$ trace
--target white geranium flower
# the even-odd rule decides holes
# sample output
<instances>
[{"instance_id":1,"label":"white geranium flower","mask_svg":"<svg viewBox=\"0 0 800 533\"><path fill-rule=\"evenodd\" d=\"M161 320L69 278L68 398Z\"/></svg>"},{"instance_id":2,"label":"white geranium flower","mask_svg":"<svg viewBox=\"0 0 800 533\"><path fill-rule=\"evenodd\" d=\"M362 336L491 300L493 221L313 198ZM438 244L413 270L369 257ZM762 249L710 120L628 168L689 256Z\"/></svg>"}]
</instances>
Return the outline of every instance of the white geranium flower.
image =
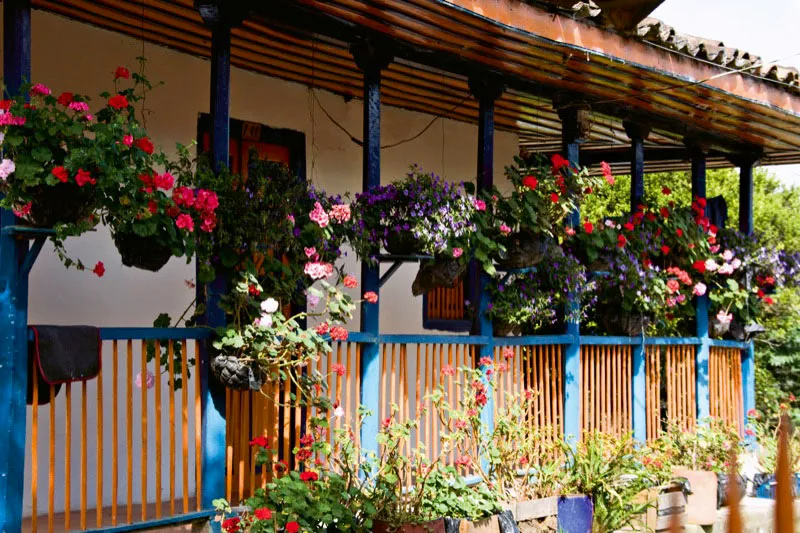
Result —
<instances>
[{"instance_id":1,"label":"white geranium flower","mask_svg":"<svg viewBox=\"0 0 800 533\"><path fill-rule=\"evenodd\" d=\"M273 298L268 298L262 302L260 306L263 311L268 314L275 313L279 307L279 303Z\"/></svg>"}]
</instances>

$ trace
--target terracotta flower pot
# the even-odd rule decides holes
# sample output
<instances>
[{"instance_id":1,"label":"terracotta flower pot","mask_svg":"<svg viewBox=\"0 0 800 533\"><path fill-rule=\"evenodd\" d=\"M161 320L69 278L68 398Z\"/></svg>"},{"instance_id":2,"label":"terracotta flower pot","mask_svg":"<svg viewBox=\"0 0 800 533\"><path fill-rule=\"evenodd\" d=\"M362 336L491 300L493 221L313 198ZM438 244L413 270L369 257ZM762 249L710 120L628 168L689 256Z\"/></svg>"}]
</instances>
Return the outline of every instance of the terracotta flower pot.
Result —
<instances>
[{"instance_id":1,"label":"terracotta flower pot","mask_svg":"<svg viewBox=\"0 0 800 533\"><path fill-rule=\"evenodd\" d=\"M31 200L31 212L26 218L33 226L49 228L65 223L76 223L90 216L94 209L96 200L94 187L88 185L81 187L74 183L59 183L52 186L43 185L30 190Z\"/></svg>"},{"instance_id":2,"label":"terracotta flower pot","mask_svg":"<svg viewBox=\"0 0 800 533\"><path fill-rule=\"evenodd\" d=\"M150 271L155 272L163 268L172 256L172 251L167 247L161 244L153 237L143 237L130 233L116 232L113 237L115 245L120 254L123 265Z\"/></svg>"},{"instance_id":3,"label":"terracotta flower pot","mask_svg":"<svg viewBox=\"0 0 800 533\"><path fill-rule=\"evenodd\" d=\"M410 524L396 525L381 521L376 521L373 526L373 533L445 533L445 527L443 518L434 521L422 524Z\"/></svg>"}]
</instances>

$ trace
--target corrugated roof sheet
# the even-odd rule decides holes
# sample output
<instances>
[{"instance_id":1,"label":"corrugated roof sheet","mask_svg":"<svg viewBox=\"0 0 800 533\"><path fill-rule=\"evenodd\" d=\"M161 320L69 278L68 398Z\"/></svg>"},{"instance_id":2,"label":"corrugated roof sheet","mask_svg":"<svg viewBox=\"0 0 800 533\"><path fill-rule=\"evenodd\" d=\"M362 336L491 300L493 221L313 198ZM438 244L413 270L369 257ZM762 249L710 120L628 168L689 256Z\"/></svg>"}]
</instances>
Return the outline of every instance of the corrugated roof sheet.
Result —
<instances>
[{"instance_id":1,"label":"corrugated roof sheet","mask_svg":"<svg viewBox=\"0 0 800 533\"><path fill-rule=\"evenodd\" d=\"M613 23L614 17L604 12L604 8L594 0L525 0L531 4L568 14L575 18L586 19L619 32L634 35L643 41L663 47L671 51L734 70L748 69L746 72L756 77L773 82L792 92L800 92L800 72L797 68L777 65L764 60L759 56L737 48L726 46L722 41L684 34L660 20L650 17L645 18L639 22L634 29L619 28ZM658 3L651 1L641 2L657 7Z\"/></svg>"}]
</instances>

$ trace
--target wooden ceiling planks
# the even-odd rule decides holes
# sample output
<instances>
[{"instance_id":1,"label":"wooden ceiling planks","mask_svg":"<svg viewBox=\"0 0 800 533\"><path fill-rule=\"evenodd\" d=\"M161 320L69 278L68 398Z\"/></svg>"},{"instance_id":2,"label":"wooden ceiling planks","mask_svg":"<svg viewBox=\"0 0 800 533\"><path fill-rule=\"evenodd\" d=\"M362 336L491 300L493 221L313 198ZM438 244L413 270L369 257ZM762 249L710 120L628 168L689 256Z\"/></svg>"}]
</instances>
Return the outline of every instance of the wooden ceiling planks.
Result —
<instances>
[{"instance_id":1,"label":"wooden ceiling planks","mask_svg":"<svg viewBox=\"0 0 800 533\"><path fill-rule=\"evenodd\" d=\"M435 33L438 40L451 46L461 42L461 49L454 52L459 57L475 60L473 48L494 44L498 50L485 53L500 71L512 66L511 72L523 71L533 80L546 82L552 86L579 91L590 86L597 95L610 100L624 93L626 80L617 80L609 69L574 58L565 58L562 52L547 49L534 51L519 35L493 35L491 44L486 41L488 33L464 34L477 26L455 24L443 19L444 6L429 0L412 0L405 2L378 0L378 3L389 3L394 11L388 15L382 10L366 12L383 27L390 22L397 26L387 33L405 32L399 38L405 39L422 29L417 18L429 15L424 26L430 34L439 25L449 25L447 31ZM362 90L362 77L350 55L347 43L310 33L307 28L297 28L256 15L248 19L232 33L232 63L237 67L332 92L350 98L359 98ZM210 34L189 0L33 0L33 7L201 57L209 57ZM383 101L388 105L419 112L446 116L461 121L476 123L477 103L470 97L466 77L399 59L384 71ZM692 104L667 93L649 93L627 101L626 105L641 113L658 115L663 107L670 107L669 117L693 123L693 127L775 151L781 162L800 161L797 147L787 140L796 137L800 146L800 131L787 136L772 124L767 132L764 120L755 120L750 113L728 105L726 113L713 111L713 104ZM550 102L516 87L506 91L496 105L497 129L518 133L524 149L541 149L560 143L560 122ZM590 140L598 146L617 147L628 142L620 120L606 117L598 121ZM327 4L339 8L345 4L349 11L338 15L367 26L359 9L365 3L359 0L333 0ZM680 133L655 130L650 139L655 145L681 146ZM631 85L641 88L663 87L663 83L643 76L631 80ZM295 0L297 4L316 5L318 0ZM674 162L682 169L686 163ZM432 46L429 37L424 44Z\"/></svg>"}]
</instances>

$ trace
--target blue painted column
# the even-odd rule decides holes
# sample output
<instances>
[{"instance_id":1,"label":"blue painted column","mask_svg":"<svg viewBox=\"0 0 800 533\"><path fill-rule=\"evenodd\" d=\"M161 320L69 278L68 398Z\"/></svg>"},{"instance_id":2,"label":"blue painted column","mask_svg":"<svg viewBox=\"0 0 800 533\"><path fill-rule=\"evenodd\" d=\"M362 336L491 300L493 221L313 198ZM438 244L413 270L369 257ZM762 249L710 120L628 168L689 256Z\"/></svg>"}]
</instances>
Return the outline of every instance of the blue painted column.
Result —
<instances>
[{"instance_id":1,"label":"blue painted column","mask_svg":"<svg viewBox=\"0 0 800 533\"><path fill-rule=\"evenodd\" d=\"M633 436L636 441L643 442L647 441L647 411L646 398L647 390L645 352L647 347L643 344L632 346L632 420ZM627 134L631 142L631 175L630 208L631 214L636 213L644 198L644 141L649 133L649 127L626 121L624 125Z\"/></svg>"},{"instance_id":2,"label":"blue painted column","mask_svg":"<svg viewBox=\"0 0 800 533\"><path fill-rule=\"evenodd\" d=\"M700 341L696 351L696 414L699 422L710 416L709 373L709 357L710 349L709 326L709 300L707 295L695 298L696 310L696 334ZM698 143L687 142L691 159L691 170L692 192L693 198L706 198L706 161L707 149Z\"/></svg>"},{"instance_id":3,"label":"blue painted column","mask_svg":"<svg viewBox=\"0 0 800 533\"><path fill-rule=\"evenodd\" d=\"M580 378L581 374L580 347L580 322L569 320L566 325L566 332L573 337L572 342L565 346L565 353L563 373L564 377L564 436L566 440L573 443L580 439L581 427L581 387ZM570 168L580 168L579 154L580 143L587 133L589 128L588 111L574 107L566 107L558 110L558 114L562 122L562 149L563 155L570 163ZM580 212L579 208L569 216L567 224L576 228L580 223ZM568 305L574 310L580 307L580 302L572 299Z\"/></svg>"},{"instance_id":4,"label":"blue painted column","mask_svg":"<svg viewBox=\"0 0 800 533\"><path fill-rule=\"evenodd\" d=\"M470 78L469 87L479 104L477 160L477 192L491 191L493 185L495 116L495 103L504 90L504 86L496 80L486 77ZM487 314L490 299L487 287L490 281L489 276L476 265L479 273L475 278L475 286L471 288L478 312L473 328L472 333L493 339L493 325ZM492 388L487 386L487 403L481 412L481 422L492 432L495 426L494 413L494 396ZM479 346L479 357L493 359L495 345L491 341L485 345ZM486 370L483 365L480 370Z\"/></svg>"},{"instance_id":5,"label":"blue painted column","mask_svg":"<svg viewBox=\"0 0 800 533\"><path fill-rule=\"evenodd\" d=\"M365 39L352 45L351 50L357 65L362 70L364 79L362 190L381 185L380 153L381 103L380 95L381 83L381 72L391 61L392 57L385 43L370 39ZM378 419L381 399L379 390L381 363L378 343L367 343L362 346L360 373L361 379L360 404L370 412L364 419L360 432L361 446L364 451L377 453L379 449L376 438L380 428ZM379 300L377 304L362 303L360 317L361 332L377 336L379 332ZM372 265L362 262L361 276L362 292L372 291L379 295L380 275L379 265Z\"/></svg>"},{"instance_id":6,"label":"blue painted column","mask_svg":"<svg viewBox=\"0 0 800 533\"><path fill-rule=\"evenodd\" d=\"M201 381L201 399L202 421L201 427L202 449L202 486L201 503L203 509L211 509L213 500L225 496L226 478L226 406L224 386L211 374L210 367L212 354L207 343L202 343L199 364L199 377ZM219 170L229 165L230 127L230 85L231 81L230 48L230 23L217 19L212 26L210 111L212 124L211 135L211 156L213 168ZM219 307L220 297L227 292L228 281L224 275L219 275L212 283L204 287L198 285L198 302L205 301L206 307L201 323L213 328L224 326L226 322L225 312Z\"/></svg>"},{"instance_id":7,"label":"blue painted column","mask_svg":"<svg viewBox=\"0 0 800 533\"><path fill-rule=\"evenodd\" d=\"M746 235L752 235L754 230L753 213L753 198L754 194L753 173L753 168L758 162L758 156L751 154L745 154L738 157L733 161L740 167L740 177L739 198L740 202L739 213L739 231ZM753 341L750 340L747 348L742 351L742 371L744 422L746 426L748 422L747 412L756 408L755 387L755 354ZM751 442L755 441L754 437L748 437Z\"/></svg>"},{"instance_id":8,"label":"blue painted column","mask_svg":"<svg viewBox=\"0 0 800 533\"><path fill-rule=\"evenodd\" d=\"M27 276L20 275L20 265L28 249L27 241L20 241L1 231L17 222L11 211L3 210L0 214L0 407L0 496L0 525L3 531L21 531L22 525L25 461L27 362ZM30 0L5 0L3 27L3 80L7 94L14 95L18 93L21 84L31 80L31 9Z\"/></svg>"}]
</instances>

